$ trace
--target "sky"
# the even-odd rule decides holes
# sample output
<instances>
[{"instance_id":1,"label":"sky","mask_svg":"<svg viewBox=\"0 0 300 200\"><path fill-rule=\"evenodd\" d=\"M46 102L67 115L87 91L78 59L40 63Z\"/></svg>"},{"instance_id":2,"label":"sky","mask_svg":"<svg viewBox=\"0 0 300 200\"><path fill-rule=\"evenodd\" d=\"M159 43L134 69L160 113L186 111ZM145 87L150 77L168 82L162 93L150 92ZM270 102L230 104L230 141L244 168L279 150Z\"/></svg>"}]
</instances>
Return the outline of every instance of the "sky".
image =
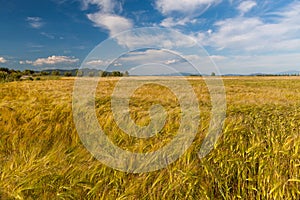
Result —
<instances>
[{"instance_id":1,"label":"sky","mask_svg":"<svg viewBox=\"0 0 300 200\"><path fill-rule=\"evenodd\" d=\"M83 63L88 66L103 66L113 62L115 67L123 68L125 60L127 65L148 64L156 61L161 69L165 66L174 66L180 62L183 73L187 63L182 62L183 58L167 51L169 46L163 46L163 49L142 49L141 47L149 45L149 42L164 44L167 39L157 34L153 36L146 34L128 34L124 37L120 37L124 32L140 28L150 27L170 29L177 31L190 38L203 48L211 60L223 74L274 73L286 71L300 71L300 1L296 0L191 0L56 0L28 0L24 1L16 0L0 0L0 67L5 67L22 70L27 69L39 70L48 69L68 69L79 68ZM136 46L140 49L128 48L132 51L122 56L116 61L101 54L96 57L91 56L90 52L101 43L118 34L118 44L130 47ZM191 58L195 64L203 58L196 52L189 52L185 51L185 58ZM170 33L171 42L181 41L181 46L188 45ZM107 53L117 51L112 47L106 46Z\"/></svg>"}]
</instances>

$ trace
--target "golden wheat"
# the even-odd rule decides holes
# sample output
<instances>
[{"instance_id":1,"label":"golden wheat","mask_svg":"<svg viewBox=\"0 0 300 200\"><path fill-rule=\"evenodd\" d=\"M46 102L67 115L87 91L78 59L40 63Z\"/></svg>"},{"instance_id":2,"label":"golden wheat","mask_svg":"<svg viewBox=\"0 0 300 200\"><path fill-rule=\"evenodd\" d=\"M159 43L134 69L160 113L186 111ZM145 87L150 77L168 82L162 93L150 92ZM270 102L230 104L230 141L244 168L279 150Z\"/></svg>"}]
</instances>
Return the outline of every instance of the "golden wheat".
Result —
<instances>
[{"instance_id":1,"label":"golden wheat","mask_svg":"<svg viewBox=\"0 0 300 200\"><path fill-rule=\"evenodd\" d=\"M136 174L127 173L112 169L102 164L91 155L82 144L76 132L72 114L72 99L73 79L15 82L0 84L0 199L239 199L300 199L300 85L300 79L296 77L228 77L224 79L227 98L227 115L222 134L215 148L204 159L199 159L197 154L209 125L211 104L209 94L204 81L199 78L188 78L198 97L201 119L197 135L192 145L181 158L164 169L148 173ZM118 79L108 78L99 83L96 100L97 116L100 124L107 135L114 143L124 149L135 152L145 152L157 150L168 143L175 135L179 125L180 112L177 99L171 91L164 87L150 84L139 88L133 95L130 101L131 116L138 125L147 125L150 119L148 111L151 105L158 103L164 106L168 113L167 122L163 130L150 139L140 139L128 136L117 127L110 109L110 96Z\"/></svg>"}]
</instances>

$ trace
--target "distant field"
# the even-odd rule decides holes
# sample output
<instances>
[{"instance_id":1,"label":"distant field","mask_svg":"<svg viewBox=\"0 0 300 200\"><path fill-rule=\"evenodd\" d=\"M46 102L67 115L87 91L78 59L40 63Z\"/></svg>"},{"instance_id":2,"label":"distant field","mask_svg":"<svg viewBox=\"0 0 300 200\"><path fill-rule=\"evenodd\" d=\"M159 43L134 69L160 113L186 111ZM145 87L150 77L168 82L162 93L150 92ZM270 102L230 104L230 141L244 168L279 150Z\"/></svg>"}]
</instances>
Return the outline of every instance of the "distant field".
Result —
<instances>
[{"instance_id":1,"label":"distant field","mask_svg":"<svg viewBox=\"0 0 300 200\"><path fill-rule=\"evenodd\" d=\"M189 80L198 98L201 115L198 133L192 145L181 158L164 169L153 172L138 174L127 173L112 169L102 164L91 155L82 144L76 131L72 114L72 94L74 79L29 81L0 83L0 199L193 199L300 199L300 77L227 77L223 79L226 90L227 116L222 134L215 147L206 157L200 160L197 154L209 125L211 104L209 94L204 81L199 77L190 77ZM167 110L168 115L166 124L161 132L149 139L139 139L128 136L119 129L114 121L110 107L110 97L118 78L106 78L99 84L95 102L99 122L105 132L112 141L121 148L135 152L145 152L157 150L167 144L174 136L180 124L180 107L175 95L166 88L156 85L146 85L135 92L130 101L131 117L138 125L147 125L150 119L148 112L151 105L159 103ZM166 78L176 80L175 76ZM139 81L137 77L132 81Z\"/></svg>"}]
</instances>

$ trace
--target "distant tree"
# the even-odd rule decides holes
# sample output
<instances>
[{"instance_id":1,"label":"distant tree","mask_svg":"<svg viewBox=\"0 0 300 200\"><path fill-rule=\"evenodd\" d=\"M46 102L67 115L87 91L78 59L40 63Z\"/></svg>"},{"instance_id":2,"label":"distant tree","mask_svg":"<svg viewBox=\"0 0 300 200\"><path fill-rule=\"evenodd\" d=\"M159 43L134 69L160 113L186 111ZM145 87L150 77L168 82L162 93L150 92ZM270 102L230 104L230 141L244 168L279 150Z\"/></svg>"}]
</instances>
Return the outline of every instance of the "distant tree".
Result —
<instances>
[{"instance_id":1,"label":"distant tree","mask_svg":"<svg viewBox=\"0 0 300 200\"><path fill-rule=\"evenodd\" d=\"M128 77L129 76L129 72L127 71L125 71L124 74L125 77Z\"/></svg>"},{"instance_id":2,"label":"distant tree","mask_svg":"<svg viewBox=\"0 0 300 200\"><path fill-rule=\"evenodd\" d=\"M10 72L11 71L7 68L0 68L0 71L5 72L9 74Z\"/></svg>"},{"instance_id":3,"label":"distant tree","mask_svg":"<svg viewBox=\"0 0 300 200\"><path fill-rule=\"evenodd\" d=\"M42 76L46 76L50 74L49 72L43 71L41 73Z\"/></svg>"},{"instance_id":4,"label":"distant tree","mask_svg":"<svg viewBox=\"0 0 300 200\"><path fill-rule=\"evenodd\" d=\"M112 76L117 77L121 77L123 74L119 71L113 71L112 74Z\"/></svg>"},{"instance_id":5,"label":"distant tree","mask_svg":"<svg viewBox=\"0 0 300 200\"><path fill-rule=\"evenodd\" d=\"M23 74L24 73L18 70L16 70L5 68L0 68L0 81L3 82L19 81Z\"/></svg>"},{"instance_id":6,"label":"distant tree","mask_svg":"<svg viewBox=\"0 0 300 200\"><path fill-rule=\"evenodd\" d=\"M213 72L212 71L211 76L216 76L215 72Z\"/></svg>"},{"instance_id":7,"label":"distant tree","mask_svg":"<svg viewBox=\"0 0 300 200\"><path fill-rule=\"evenodd\" d=\"M32 77L28 77L28 80L33 81L34 79Z\"/></svg>"},{"instance_id":8,"label":"distant tree","mask_svg":"<svg viewBox=\"0 0 300 200\"><path fill-rule=\"evenodd\" d=\"M88 74L89 77L94 77L95 75L96 74L92 71L91 70Z\"/></svg>"},{"instance_id":9,"label":"distant tree","mask_svg":"<svg viewBox=\"0 0 300 200\"><path fill-rule=\"evenodd\" d=\"M10 74L8 81L16 81L21 80L19 79L23 76L21 75L23 74L14 72Z\"/></svg>"},{"instance_id":10,"label":"distant tree","mask_svg":"<svg viewBox=\"0 0 300 200\"><path fill-rule=\"evenodd\" d=\"M8 73L9 72L3 71L0 70L0 82L5 82L6 81L8 76L9 76Z\"/></svg>"},{"instance_id":11,"label":"distant tree","mask_svg":"<svg viewBox=\"0 0 300 200\"><path fill-rule=\"evenodd\" d=\"M103 73L105 73L101 70L100 69L98 73L99 77L103 77Z\"/></svg>"},{"instance_id":12,"label":"distant tree","mask_svg":"<svg viewBox=\"0 0 300 200\"><path fill-rule=\"evenodd\" d=\"M54 72L53 70L51 74L54 76L59 76L60 74L60 72L56 70L54 70Z\"/></svg>"},{"instance_id":13,"label":"distant tree","mask_svg":"<svg viewBox=\"0 0 300 200\"><path fill-rule=\"evenodd\" d=\"M34 71L33 70L29 70L27 69L23 71L23 75L33 75L34 73Z\"/></svg>"},{"instance_id":14,"label":"distant tree","mask_svg":"<svg viewBox=\"0 0 300 200\"><path fill-rule=\"evenodd\" d=\"M70 72L66 72L65 71L64 76L68 77L72 76L72 73Z\"/></svg>"},{"instance_id":15,"label":"distant tree","mask_svg":"<svg viewBox=\"0 0 300 200\"><path fill-rule=\"evenodd\" d=\"M102 77L106 77L109 76L109 73L105 71L102 72Z\"/></svg>"},{"instance_id":16,"label":"distant tree","mask_svg":"<svg viewBox=\"0 0 300 200\"><path fill-rule=\"evenodd\" d=\"M84 73L82 70L77 70L76 72L76 76L81 77L85 74Z\"/></svg>"}]
</instances>

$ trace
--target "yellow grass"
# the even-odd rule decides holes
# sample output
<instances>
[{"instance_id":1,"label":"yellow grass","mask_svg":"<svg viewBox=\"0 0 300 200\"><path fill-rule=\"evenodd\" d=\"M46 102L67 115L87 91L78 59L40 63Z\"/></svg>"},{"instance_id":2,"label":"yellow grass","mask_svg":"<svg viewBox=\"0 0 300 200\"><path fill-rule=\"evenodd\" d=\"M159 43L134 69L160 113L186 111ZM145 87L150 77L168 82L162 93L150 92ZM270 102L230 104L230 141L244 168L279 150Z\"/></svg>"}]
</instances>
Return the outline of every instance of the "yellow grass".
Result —
<instances>
[{"instance_id":1,"label":"yellow grass","mask_svg":"<svg viewBox=\"0 0 300 200\"><path fill-rule=\"evenodd\" d=\"M209 94L204 82L200 77L188 78L198 97L201 120L196 138L189 149L181 158L164 169L148 173L134 174L118 171L104 165L94 158L83 146L76 131L72 114L72 92L74 79L14 82L0 84L0 199L300 199L300 79L296 77L224 77L224 83L226 88L227 116L222 134L215 148L204 158L200 160L197 154L209 125L211 104ZM110 109L110 97L117 78L108 78L99 84L96 100L97 117L104 131L114 143L124 149L135 152L145 152L157 150L167 144L175 136L179 125L180 111L177 97L166 88L151 84L143 86L135 92L130 101L131 117L138 125L147 125L150 119L148 111L151 105L158 103L164 106L168 114L166 126L151 139L140 139L128 136L117 127Z\"/></svg>"}]
</instances>

